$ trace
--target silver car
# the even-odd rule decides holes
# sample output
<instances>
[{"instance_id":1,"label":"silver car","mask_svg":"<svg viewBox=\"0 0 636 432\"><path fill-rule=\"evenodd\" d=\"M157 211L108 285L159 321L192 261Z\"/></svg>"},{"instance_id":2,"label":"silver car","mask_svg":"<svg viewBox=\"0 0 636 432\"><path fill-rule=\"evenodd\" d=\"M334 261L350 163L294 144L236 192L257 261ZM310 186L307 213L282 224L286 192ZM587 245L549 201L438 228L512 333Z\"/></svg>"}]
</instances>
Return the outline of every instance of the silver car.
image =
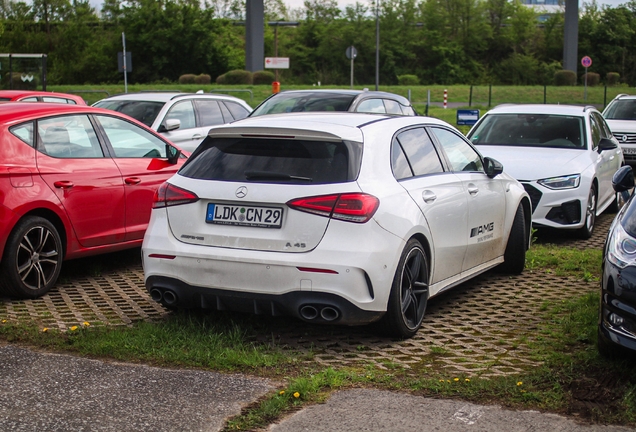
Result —
<instances>
[{"instance_id":1,"label":"silver car","mask_svg":"<svg viewBox=\"0 0 636 432\"><path fill-rule=\"evenodd\" d=\"M96 102L93 106L117 111L128 115L145 124L184 150L191 152L198 146L211 128L247 117L253 109L242 99L231 96L195 93L157 92L143 92L112 96Z\"/></svg>"}]
</instances>

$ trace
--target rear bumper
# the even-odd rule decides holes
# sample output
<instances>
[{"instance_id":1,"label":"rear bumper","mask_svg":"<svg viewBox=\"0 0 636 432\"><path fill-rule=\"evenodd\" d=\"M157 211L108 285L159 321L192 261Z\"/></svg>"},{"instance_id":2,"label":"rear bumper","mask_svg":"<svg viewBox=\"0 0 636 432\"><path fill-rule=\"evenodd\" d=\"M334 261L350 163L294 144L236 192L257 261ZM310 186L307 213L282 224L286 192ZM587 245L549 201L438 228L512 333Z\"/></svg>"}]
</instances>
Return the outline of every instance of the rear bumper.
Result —
<instances>
[{"instance_id":1,"label":"rear bumper","mask_svg":"<svg viewBox=\"0 0 636 432\"><path fill-rule=\"evenodd\" d=\"M146 281L146 287L154 300L160 301L170 307L197 308L212 310L228 310L261 315L282 316L280 315L292 316L311 323L356 325L365 324L378 320L384 312L364 311L345 299L335 294L317 292L295 291L277 295L257 293L230 291L189 285L179 280L173 278L157 276L151 276Z\"/></svg>"}]
</instances>

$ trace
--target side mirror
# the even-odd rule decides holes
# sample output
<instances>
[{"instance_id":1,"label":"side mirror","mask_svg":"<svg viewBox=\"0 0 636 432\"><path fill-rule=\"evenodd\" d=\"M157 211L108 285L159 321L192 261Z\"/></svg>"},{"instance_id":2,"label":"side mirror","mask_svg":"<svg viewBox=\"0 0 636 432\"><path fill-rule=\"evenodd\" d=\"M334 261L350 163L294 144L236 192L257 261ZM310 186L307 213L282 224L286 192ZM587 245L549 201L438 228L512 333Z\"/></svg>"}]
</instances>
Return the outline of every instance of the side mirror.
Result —
<instances>
[{"instance_id":1,"label":"side mirror","mask_svg":"<svg viewBox=\"0 0 636 432\"><path fill-rule=\"evenodd\" d=\"M503 165L498 161L489 157L485 157L484 160L485 167L485 171L486 175L490 178L494 178L495 177L503 172Z\"/></svg>"},{"instance_id":2,"label":"side mirror","mask_svg":"<svg viewBox=\"0 0 636 432\"><path fill-rule=\"evenodd\" d=\"M178 161L181 155L181 150L176 148L176 147L166 144L166 149L167 159L170 164L176 164Z\"/></svg>"},{"instance_id":3,"label":"side mirror","mask_svg":"<svg viewBox=\"0 0 636 432\"><path fill-rule=\"evenodd\" d=\"M602 138L599 143L598 148L598 152L600 153L603 151L610 150L618 148L618 146L613 140L606 138Z\"/></svg>"},{"instance_id":4,"label":"side mirror","mask_svg":"<svg viewBox=\"0 0 636 432\"><path fill-rule=\"evenodd\" d=\"M627 165L617 170L612 179L612 183L613 187L616 192L622 192L630 190L635 186L634 174L631 166Z\"/></svg>"},{"instance_id":5,"label":"side mirror","mask_svg":"<svg viewBox=\"0 0 636 432\"><path fill-rule=\"evenodd\" d=\"M162 123L158 129L158 132L166 132L174 130L179 129L181 124L180 120L176 119L166 119L163 124Z\"/></svg>"}]
</instances>

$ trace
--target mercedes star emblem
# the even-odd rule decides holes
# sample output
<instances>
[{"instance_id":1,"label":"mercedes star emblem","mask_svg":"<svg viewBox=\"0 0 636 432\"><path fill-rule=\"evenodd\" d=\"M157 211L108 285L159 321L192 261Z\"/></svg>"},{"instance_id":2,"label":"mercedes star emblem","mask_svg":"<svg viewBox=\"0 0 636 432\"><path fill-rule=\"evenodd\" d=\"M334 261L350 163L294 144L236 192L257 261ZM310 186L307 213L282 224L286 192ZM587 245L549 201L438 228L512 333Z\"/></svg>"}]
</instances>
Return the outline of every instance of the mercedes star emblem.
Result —
<instances>
[{"instance_id":1,"label":"mercedes star emblem","mask_svg":"<svg viewBox=\"0 0 636 432\"><path fill-rule=\"evenodd\" d=\"M243 186L241 186L236 190L235 194L237 198L243 198L247 195L248 191L247 187Z\"/></svg>"}]
</instances>

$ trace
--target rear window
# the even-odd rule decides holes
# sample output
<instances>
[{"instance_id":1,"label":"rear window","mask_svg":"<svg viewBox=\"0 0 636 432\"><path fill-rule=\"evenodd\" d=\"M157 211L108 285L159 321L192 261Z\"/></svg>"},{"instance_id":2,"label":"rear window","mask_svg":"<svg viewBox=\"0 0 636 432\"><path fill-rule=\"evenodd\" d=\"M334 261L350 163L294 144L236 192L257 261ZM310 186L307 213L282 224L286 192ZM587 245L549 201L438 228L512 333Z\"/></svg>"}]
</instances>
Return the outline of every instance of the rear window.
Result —
<instances>
[{"instance_id":1,"label":"rear window","mask_svg":"<svg viewBox=\"0 0 636 432\"><path fill-rule=\"evenodd\" d=\"M476 145L496 145L534 147L567 148L585 149L584 117L543 114L490 114L485 117L475 130L470 133L469 140Z\"/></svg>"},{"instance_id":2,"label":"rear window","mask_svg":"<svg viewBox=\"0 0 636 432\"><path fill-rule=\"evenodd\" d=\"M356 95L354 94L343 94L319 92L286 93L282 92L277 94L264 102L254 110L250 116L256 116L269 114L293 112L318 112L341 111L347 111Z\"/></svg>"},{"instance_id":3,"label":"rear window","mask_svg":"<svg viewBox=\"0 0 636 432\"><path fill-rule=\"evenodd\" d=\"M346 182L355 180L359 172L362 150L362 145L358 143L313 141L282 139L230 138L222 139L207 137L179 171L180 175L194 179L268 183L303 184L324 184Z\"/></svg>"},{"instance_id":4,"label":"rear window","mask_svg":"<svg viewBox=\"0 0 636 432\"><path fill-rule=\"evenodd\" d=\"M152 125L158 114L164 105L164 102L140 101L110 100L104 100L93 105L96 107L107 109L123 113L141 122L150 127Z\"/></svg>"}]
</instances>

